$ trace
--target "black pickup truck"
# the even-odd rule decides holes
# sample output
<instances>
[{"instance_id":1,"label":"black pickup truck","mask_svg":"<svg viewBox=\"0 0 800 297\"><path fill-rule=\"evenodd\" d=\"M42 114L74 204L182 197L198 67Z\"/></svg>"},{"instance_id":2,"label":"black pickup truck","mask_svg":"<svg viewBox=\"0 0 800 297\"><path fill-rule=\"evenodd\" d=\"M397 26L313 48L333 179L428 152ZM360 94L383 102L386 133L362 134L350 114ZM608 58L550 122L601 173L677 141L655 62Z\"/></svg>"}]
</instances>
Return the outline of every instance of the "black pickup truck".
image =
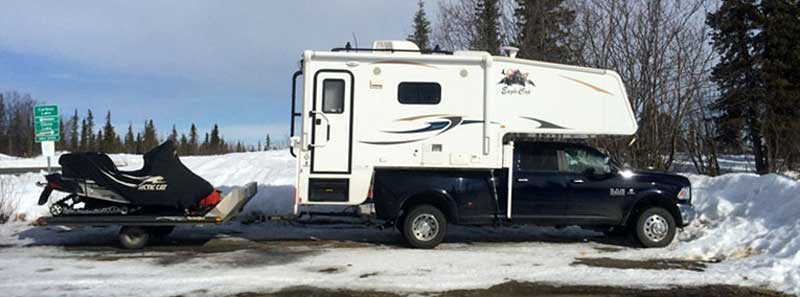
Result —
<instances>
[{"instance_id":1,"label":"black pickup truck","mask_svg":"<svg viewBox=\"0 0 800 297\"><path fill-rule=\"evenodd\" d=\"M394 224L411 246L419 248L433 248L444 240L448 223L464 225L526 224L552 226L567 226L574 225L610 233L631 233L645 247L664 247L674 239L677 228L688 225L695 215L691 200L691 189L689 180L683 176L653 172L623 170L606 156L594 148L581 144L562 142L524 142L515 144L511 183L509 188L509 169L484 170L388 169L376 169L373 184L372 198L377 218ZM512 191L509 199L508 188Z\"/></svg>"}]
</instances>

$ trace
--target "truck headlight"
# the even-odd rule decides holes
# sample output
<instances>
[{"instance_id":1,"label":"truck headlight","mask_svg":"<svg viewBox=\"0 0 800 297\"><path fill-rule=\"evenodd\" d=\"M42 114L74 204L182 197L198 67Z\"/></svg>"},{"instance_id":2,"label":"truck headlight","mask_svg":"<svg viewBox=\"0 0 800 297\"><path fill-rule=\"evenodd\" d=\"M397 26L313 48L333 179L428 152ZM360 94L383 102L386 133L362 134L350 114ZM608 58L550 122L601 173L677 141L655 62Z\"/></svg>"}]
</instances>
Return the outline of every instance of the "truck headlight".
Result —
<instances>
[{"instance_id":1,"label":"truck headlight","mask_svg":"<svg viewBox=\"0 0 800 297\"><path fill-rule=\"evenodd\" d=\"M689 186L688 186L681 188L681 189L677 195L677 198L680 200L690 200L691 198L691 187Z\"/></svg>"}]
</instances>

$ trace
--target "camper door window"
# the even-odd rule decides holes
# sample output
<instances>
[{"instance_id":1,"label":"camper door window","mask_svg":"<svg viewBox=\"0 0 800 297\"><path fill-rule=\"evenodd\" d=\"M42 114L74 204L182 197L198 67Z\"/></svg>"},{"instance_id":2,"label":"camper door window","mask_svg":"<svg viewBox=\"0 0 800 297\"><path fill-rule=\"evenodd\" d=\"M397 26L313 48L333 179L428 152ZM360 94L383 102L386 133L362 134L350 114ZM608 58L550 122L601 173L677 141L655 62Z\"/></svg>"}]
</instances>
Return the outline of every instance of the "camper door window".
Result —
<instances>
[{"instance_id":1,"label":"camper door window","mask_svg":"<svg viewBox=\"0 0 800 297\"><path fill-rule=\"evenodd\" d=\"M345 81L341 79L324 79L323 84L322 105L324 113L344 113L344 108Z\"/></svg>"},{"instance_id":2,"label":"camper door window","mask_svg":"<svg viewBox=\"0 0 800 297\"><path fill-rule=\"evenodd\" d=\"M426 104L430 105L437 104L441 101L441 88L440 84L432 82L401 82L398 87L398 99L401 104Z\"/></svg>"}]
</instances>

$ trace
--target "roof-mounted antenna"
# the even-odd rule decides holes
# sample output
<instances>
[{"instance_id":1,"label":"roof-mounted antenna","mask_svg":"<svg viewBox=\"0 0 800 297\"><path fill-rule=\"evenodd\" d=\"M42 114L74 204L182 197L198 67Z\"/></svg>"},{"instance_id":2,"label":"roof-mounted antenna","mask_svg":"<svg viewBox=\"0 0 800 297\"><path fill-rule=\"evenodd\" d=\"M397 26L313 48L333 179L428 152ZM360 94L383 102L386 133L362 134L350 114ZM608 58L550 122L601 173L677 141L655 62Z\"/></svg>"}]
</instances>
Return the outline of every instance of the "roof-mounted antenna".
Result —
<instances>
[{"instance_id":1,"label":"roof-mounted antenna","mask_svg":"<svg viewBox=\"0 0 800 297\"><path fill-rule=\"evenodd\" d=\"M352 32L353 39L355 47L355 48L359 48L358 46L358 42L357 37L355 32Z\"/></svg>"},{"instance_id":2,"label":"roof-mounted antenna","mask_svg":"<svg viewBox=\"0 0 800 297\"><path fill-rule=\"evenodd\" d=\"M349 43L351 42L347 42L345 46L345 50L348 51L350 51L352 48L351 44Z\"/></svg>"}]
</instances>

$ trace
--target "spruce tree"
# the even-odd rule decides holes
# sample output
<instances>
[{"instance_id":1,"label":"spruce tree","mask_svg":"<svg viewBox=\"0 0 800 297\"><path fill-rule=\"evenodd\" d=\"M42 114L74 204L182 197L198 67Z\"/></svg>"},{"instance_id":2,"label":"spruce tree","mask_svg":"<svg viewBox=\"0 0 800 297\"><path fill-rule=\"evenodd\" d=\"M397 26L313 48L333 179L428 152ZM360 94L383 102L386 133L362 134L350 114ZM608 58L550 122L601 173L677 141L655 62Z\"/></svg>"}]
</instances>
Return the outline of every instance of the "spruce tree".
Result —
<instances>
[{"instance_id":1,"label":"spruce tree","mask_svg":"<svg viewBox=\"0 0 800 297\"><path fill-rule=\"evenodd\" d=\"M91 151L98 152L108 152L108 148L105 146L106 144L103 140L104 138L103 131L102 129L97 131L97 136L94 138L98 141L95 142L95 146L91 149Z\"/></svg>"},{"instance_id":2,"label":"spruce tree","mask_svg":"<svg viewBox=\"0 0 800 297\"><path fill-rule=\"evenodd\" d=\"M68 148L65 144L67 141L65 133L65 124L63 118L64 117L59 116L59 133L60 137L59 141L55 142L55 149L58 150L62 151Z\"/></svg>"},{"instance_id":3,"label":"spruce tree","mask_svg":"<svg viewBox=\"0 0 800 297\"><path fill-rule=\"evenodd\" d=\"M144 132L142 138L142 148L144 151L148 151L158 146L158 139L156 129L152 119L145 122Z\"/></svg>"},{"instance_id":4,"label":"spruce tree","mask_svg":"<svg viewBox=\"0 0 800 297\"><path fill-rule=\"evenodd\" d=\"M179 154L185 156L185 155L189 155L190 147L189 142L185 134L182 133L179 142Z\"/></svg>"},{"instance_id":5,"label":"spruce tree","mask_svg":"<svg viewBox=\"0 0 800 297\"><path fill-rule=\"evenodd\" d=\"M209 145L210 147L210 153L213 154L217 154L223 152L223 150L224 146L219 134L219 129L217 124L215 123L211 132Z\"/></svg>"},{"instance_id":6,"label":"spruce tree","mask_svg":"<svg viewBox=\"0 0 800 297\"><path fill-rule=\"evenodd\" d=\"M78 151L83 152L87 151L89 142L89 138L87 126L87 121L84 117L81 122L81 130L79 143L77 152Z\"/></svg>"},{"instance_id":7,"label":"spruce tree","mask_svg":"<svg viewBox=\"0 0 800 297\"><path fill-rule=\"evenodd\" d=\"M107 153L115 153L119 152L117 147L118 141L118 137L111 122L111 114L108 110L106 117L106 122L103 128L103 134L102 143L103 151Z\"/></svg>"},{"instance_id":8,"label":"spruce tree","mask_svg":"<svg viewBox=\"0 0 800 297\"><path fill-rule=\"evenodd\" d=\"M97 141L94 132L94 125L93 114L90 108L87 113L86 122L86 146L84 150L95 150L97 146Z\"/></svg>"},{"instance_id":9,"label":"spruce tree","mask_svg":"<svg viewBox=\"0 0 800 297\"><path fill-rule=\"evenodd\" d=\"M267 134L266 137L265 141L264 150L267 151L271 150L272 148L271 138L269 134Z\"/></svg>"},{"instance_id":10,"label":"spruce tree","mask_svg":"<svg viewBox=\"0 0 800 297\"><path fill-rule=\"evenodd\" d=\"M773 0L760 2L761 12L761 29L758 34L757 39L761 49L760 54L760 59L763 63L761 70L764 76L766 92L765 97L765 116L763 116L765 145L771 171L782 171L791 168L794 163L800 168L800 123L800 59L800 44L797 40L800 35L800 1Z\"/></svg>"},{"instance_id":11,"label":"spruce tree","mask_svg":"<svg viewBox=\"0 0 800 297\"><path fill-rule=\"evenodd\" d=\"M175 142L176 146L178 143L178 133L176 129L176 125L175 127L174 123L170 134L168 138L170 140L174 142Z\"/></svg>"},{"instance_id":12,"label":"spruce tree","mask_svg":"<svg viewBox=\"0 0 800 297\"><path fill-rule=\"evenodd\" d=\"M732 146L739 145L741 134L745 135L755 159L756 172L765 173L769 171L769 165L766 157L762 132L762 123L765 93L763 75L758 60L758 46L755 32L761 29L757 26L760 16L756 0L727 0L723 1L718 11L708 14L706 22L712 30L712 45L719 55L719 61L712 69L712 79L718 86L721 95L712 105L719 115L716 119L719 129L719 140Z\"/></svg>"},{"instance_id":13,"label":"spruce tree","mask_svg":"<svg viewBox=\"0 0 800 297\"><path fill-rule=\"evenodd\" d=\"M573 60L575 55L570 47L570 30L574 23L577 13L567 5L565 0L517 0L517 7L514 13L519 30L516 44L520 49L518 56L522 58L561 63L568 63Z\"/></svg>"},{"instance_id":14,"label":"spruce tree","mask_svg":"<svg viewBox=\"0 0 800 297\"><path fill-rule=\"evenodd\" d=\"M487 51L493 55L497 55L502 42L502 37L499 29L500 21L500 9L498 0L478 0L475 7L476 21L476 25L475 27L476 33L472 42L472 47L477 50Z\"/></svg>"},{"instance_id":15,"label":"spruce tree","mask_svg":"<svg viewBox=\"0 0 800 297\"><path fill-rule=\"evenodd\" d=\"M79 137L80 137L78 128L79 122L79 118L77 109L75 108L74 113L69 122L69 146L68 150L75 152L79 151Z\"/></svg>"},{"instance_id":16,"label":"spruce tree","mask_svg":"<svg viewBox=\"0 0 800 297\"><path fill-rule=\"evenodd\" d=\"M424 2L420 0L418 2L418 10L415 15L413 21L413 33L408 36L406 40L414 42L422 51L431 49L429 43L429 37L431 32L430 23L427 19L424 7Z\"/></svg>"},{"instance_id":17,"label":"spruce tree","mask_svg":"<svg viewBox=\"0 0 800 297\"><path fill-rule=\"evenodd\" d=\"M134 149L136 154L140 154L144 153L143 143L143 139L142 138L141 133L137 133L136 136Z\"/></svg>"},{"instance_id":18,"label":"spruce tree","mask_svg":"<svg viewBox=\"0 0 800 297\"><path fill-rule=\"evenodd\" d=\"M133 131L132 127L132 123L129 122L129 126L125 135L124 140L124 145L123 143L125 153L136 153L136 140Z\"/></svg>"},{"instance_id":19,"label":"spruce tree","mask_svg":"<svg viewBox=\"0 0 800 297\"><path fill-rule=\"evenodd\" d=\"M201 154L210 154L209 149L210 145L209 134L207 131L205 134L204 142L201 145L200 152L201 150Z\"/></svg>"},{"instance_id":20,"label":"spruce tree","mask_svg":"<svg viewBox=\"0 0 800 297\"><path fill-rule=\"evenodd\" d=\"M187 152L187 155L194 155L199 153L198 140L198 135L196 126L193 122L190 129L189 144Z\"/></svg>"}]
</instances>

